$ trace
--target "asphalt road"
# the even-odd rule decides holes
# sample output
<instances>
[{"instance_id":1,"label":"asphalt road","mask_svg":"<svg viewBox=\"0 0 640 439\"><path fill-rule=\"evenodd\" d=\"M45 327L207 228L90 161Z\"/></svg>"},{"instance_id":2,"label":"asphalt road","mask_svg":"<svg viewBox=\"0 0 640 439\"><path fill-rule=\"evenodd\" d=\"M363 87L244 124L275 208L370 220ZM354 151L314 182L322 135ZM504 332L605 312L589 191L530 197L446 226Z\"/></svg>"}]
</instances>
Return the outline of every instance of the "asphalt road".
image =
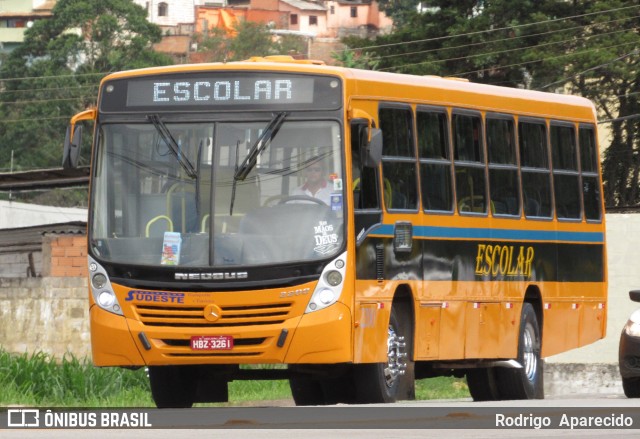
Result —
<instances>
[{"instance_id":1,"label":"asphalt road","mask_svg":"<svg viewBox=\"0 0 640 439\"><path fill-rule=\"evenodd\" d=\"M304 439L347 437L351 439L390 438L542 438L564 438L568 437L595 438L640 437L640 401L625 398L621 393L563 398L559 397L530 401L511 401L474 403L469 400L414 401L388 405L309 407L267 407L196 408L187 410L149 410L144 420L152 428L138 429L94 429L90 431L77 429L6 429L0 431L1 438L115 438L158 439L202 435L208 438L243 439L253 438ZM124 417L141 412L128 408L120 419L116 413L114 422L122 422ZM95 416L99 420L103 413L96 411Z\"/></svg>"}]
</instances>

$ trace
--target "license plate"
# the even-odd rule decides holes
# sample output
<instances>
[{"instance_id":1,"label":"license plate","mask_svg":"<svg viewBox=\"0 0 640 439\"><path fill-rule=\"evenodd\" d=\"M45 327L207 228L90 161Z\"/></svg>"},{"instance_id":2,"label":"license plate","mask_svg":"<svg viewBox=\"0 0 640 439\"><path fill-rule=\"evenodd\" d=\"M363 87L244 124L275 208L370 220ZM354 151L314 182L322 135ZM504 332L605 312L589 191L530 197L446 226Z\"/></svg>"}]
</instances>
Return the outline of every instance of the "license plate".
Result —
<instances>
[{"instance_id":1,"label":"license plate","mask_svg":"<svg viewBox=\"0 0 640 439\"><path fill-rule=\"evenodd\" d=\"M234 341L232 336L193 336L190 341L191 349L194 350L228 350L232 349L234 345Z\"/></svg>"}]
</instances>

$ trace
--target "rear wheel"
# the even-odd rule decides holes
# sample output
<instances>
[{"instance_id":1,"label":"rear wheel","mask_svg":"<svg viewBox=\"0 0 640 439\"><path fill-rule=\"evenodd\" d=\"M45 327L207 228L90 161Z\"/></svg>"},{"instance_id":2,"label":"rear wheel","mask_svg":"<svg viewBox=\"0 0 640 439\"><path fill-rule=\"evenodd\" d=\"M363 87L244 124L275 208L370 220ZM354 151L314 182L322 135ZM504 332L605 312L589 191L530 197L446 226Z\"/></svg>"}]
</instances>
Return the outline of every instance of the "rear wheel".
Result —
<instances>
[{"instance_id":1,"label":"rear wheel","mask_svg":"<svg viewBox=\"0 0 640 439\"><path fill-rule=\"evenodd\" d=\"M539 323L533 306L529 303L524 303L522 310L519 337L518 356L517 360L523 367L519 369L501 368L496 368L496 378L500 399L544 399L543 376L543 362L540 357L541 347L541 339Z\"/></svg>"},{"instance_id":2,"label":"rear wheel","mask_svg":"<svg viewBox=\"0 0 640 439\"><path fill-rule=\"evenodd\" d=\"M413 340L413 328L411 316L407 305L393 304L388 328L387 349L387 363L360 364L354 366L354 375L356 387L356 403L390 403L399 400L415 398L414 370L411 352Z\"/></svg>"},{"instance_id":3,"label":"rear wheel","mask_svg":"<svg viewBox=\"0 0 640 439\"><path fill-rule=\"evenodd\" d=\"M197 379L190 374L187 367L183 366L149 366L149 377L152 396L158 408L191 408L195 400Z\"/></svg>"},{"instance_id":4,"label":"rear wheel","mask_svg":"<svg viewBox=\"0 0 640 439\"><path fill-rule=\"evenodd\" d=\"M635 377L631 378L622 378L622 382L623 388L625 395L629 398L640 398L640 377Z\"/></svg>"}]
</instances>

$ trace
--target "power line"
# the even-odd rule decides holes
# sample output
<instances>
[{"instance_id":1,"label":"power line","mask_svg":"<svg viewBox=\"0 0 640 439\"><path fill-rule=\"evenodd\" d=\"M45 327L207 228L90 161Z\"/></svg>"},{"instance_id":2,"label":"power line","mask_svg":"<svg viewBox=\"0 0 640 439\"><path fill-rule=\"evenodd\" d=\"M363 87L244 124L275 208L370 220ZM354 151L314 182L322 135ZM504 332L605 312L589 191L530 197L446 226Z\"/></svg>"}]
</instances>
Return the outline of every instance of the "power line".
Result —
<instances>
[{"instance_id":1,"label":"power line","mask_svg":"<svg viewBox=\"0 0 640 439\"><path fill-rule=\"evenodd\" d=\"M444 51L478 46L507 41L513 41L521 39L553 34L586 28L594 24L586 24L588 25L576 26L562 29L512 37L503 38L487 41L464 44L456 46L435 48L421 51L407 52L395 54L380 56L372 59L377 61L380 60L398 57ZM621 21L629 20L640 17L640 15L622 18L599 23L597 25L609 24ZM625 32L629 30L624 30L614 31L603 34L591 35L591 37L610 34L610 33ZM584 39L590 36L585 36Z\"/></svg>"},{"instance_id":2,"label":"power line","mask_svg":"<svg viewBox=\"0 0 640 439\"><path fill-rule=\"evenodd\" d=\"M14 90L0 90L0 94L7 93L16 93L33 92L48 91L71 90L76 90L88 88L95 88L99 87L99 84L92 84L94 85L79 86L81 85L75 86L58 87L42 88L16 89ZM1 83L1 78L0 81Z\"/></svg>"},{"instance_id":3,"label":"power line","mask_svg":"<svg viewBox=\"0 0 640 439\"><path fill-rule=\"evenodd\" d=\"M622 60L632 55L636 55L639 53L638 49L634 49L634 50L626 54L616 58L606 63L601 64L590 68L578 73L571 76L558 81L553 82L538 88L537 90L543 90L550 86L559 84L567 82L568 80L576 77L581 76L586 73L614 63L614 62Z\"/></svg>"},{"instance_id":4,"label":"power line","mask_svg":"<svg viewBox=\"0 0 640 439\"><path fill-rule=\"evenodd\" d=\"M600 15L608 13L621 11L640 7L640 5L636 5L634 6L628 6L601 11L589 13L546 20L535 22L484 30L454 35L449 35L425 39L409 41L405 41L397 43L391 43L382 45L343 49L343 51L371 50L380 48L393 47L400 45L414 44L424 42L440 41L448 39L482 34L501 31L504 30L511 30L531 26L584 17L595 15Z\"/></svg>"},{"instance_id":5,"label":"power line","mask_svg":"<svg viewBox=\"0 0 640 439\"><path fill-rule=\"evenodd\" d=\"M498 66L493 67L496 69L502 69L521 66L542 62L550 60L563 58L588 53L594 51L609 49L638 44L635 42L630 42L617 45L596 48L588 49L583 51L579 51L556 56L544 58L536 60L506 65ZM479 70L470 71L458 73L456 73L449 76L461 76L484 72L487 69L481 69Z\"/></svg>"},{"instance_id":6,"label":"power line","mask_svg":"<svg viewBox=\"0 0 640 439\"><path fill-rule=\"evenodd\" d=\"M495 55L524 50L533 47L543 47L567 43L566 39L561 41L556 41L539 44L533 46L517 47L498 51L467 55L456 57L443 59L423 61L422 62L405 64L399 66L395 66L379 69L381 71L388 71L388 70L425 64L437 64L447 62L491 55ZM591 35L575 39L577 40L593 38L624 32L628 32L631 30L636 30L637 28L627 29L614 31L596 35Z\"/></svg>"},{"instance_id":7,"label":"power line","mask_svg":"<svg viewBox=\"0 0 640 439\"><path fill-rule=\"evenodd\" d=\"M99 75L105 76L113 72L93 72L95 73L75 74L54 75L48 76L36 76L26 77L4 78L0 78L0 82L20 81L27 80L33 80L56 79L67 78L71 77L75 78L89 76L101 76Z\"/></svg>"},{"instance_id":8,"label":"power line","mask_svg":"<svg viewBox=\"0 0 640 439\"><path fill-rule=\"evenodd\" d=\"M1 102L0 100L0 105L24 105L36 103L52 102L71 101L79 101L85 99L85 97L79 96L81 97L65 98L46 99L36 100L26 100L7 102ZM92 97L92 101L96 99Z\"/></svg>"}]
</instances>

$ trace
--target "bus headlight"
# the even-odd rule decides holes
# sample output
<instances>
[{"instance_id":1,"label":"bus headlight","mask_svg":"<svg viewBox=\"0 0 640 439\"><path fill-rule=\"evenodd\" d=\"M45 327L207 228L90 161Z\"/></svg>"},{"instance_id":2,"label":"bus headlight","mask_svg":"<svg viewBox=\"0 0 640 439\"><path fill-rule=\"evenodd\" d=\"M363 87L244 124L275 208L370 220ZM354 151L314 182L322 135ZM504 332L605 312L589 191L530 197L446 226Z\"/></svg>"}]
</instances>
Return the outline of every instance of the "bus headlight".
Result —
<instances>
[{"instance_id":1,"label":"bus headlight","mask_svg":"<svg viewBox=\"0 0 640 439\"><path fill-rule=\"evenodd\" d=\"M114 291L111 286L106 270L90 257L89 258L89 270L91 278L90 287L95 303L101 308L109 312L120 315L123 315L122 311Z\"/></svg>"},{"instance_id":2,"label":"bus headlight","mask_svg":"<svg viewBox=\"0 0 640 439\"><path fill-rule=\"evenodd\" d=\"M99 294L98 299L98 303L101 307L106 308L111 307L116 301L115 295L112 292L108 291L104 291Z\"/></svg>"},{"instance_id":3,"label":"bus headlight","mask_svg":"<svg viewBox=\"0 0 640 439\"><path fill-rule=\"evenodd\" d=\"M102 273L98 273L92 276L92 283L93 287L97 289L101 289L106 285L108 281L106 276Z\"/></svg>"},{"instance_id":4,"label":"bus headlight","mask_svg":"<svg viewBox=\"0 0 640 439\"><path fill-rule=\"evenodd\" d=\"M342 291L345 272L347 254L345 252L337 258L329 263L324 269L309 302L305 313L309 313L315 311L323 309L335 303L340 297Z\"/></svg>"},{"instance_id":5,"label":"bus headlight","mask_svg":"<svg viewBox=\"0 0 640 439\"><path fill-rule=\"evenodd\" d=\"M329 285L334 286L338 286L341 282L342 284L342 274L338 271L334 270L330 270L326 275L326 280Z\"/></svg>"}]
</instances>

